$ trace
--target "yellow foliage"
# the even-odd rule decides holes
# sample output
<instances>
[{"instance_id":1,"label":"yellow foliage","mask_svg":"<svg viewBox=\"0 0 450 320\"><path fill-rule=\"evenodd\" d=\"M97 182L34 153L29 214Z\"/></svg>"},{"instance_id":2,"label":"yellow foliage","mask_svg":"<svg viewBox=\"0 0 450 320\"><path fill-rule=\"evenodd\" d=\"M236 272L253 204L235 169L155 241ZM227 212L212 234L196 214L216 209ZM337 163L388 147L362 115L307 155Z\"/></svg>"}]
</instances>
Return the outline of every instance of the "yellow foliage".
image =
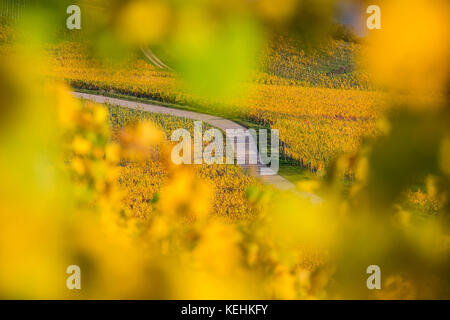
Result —
<instances>
[{"instance_id":1,"label":"yellow foliage","mask_svg":"<svg viewBox=\"0 0 450 320\"><path fill-rule=\"evenodd\" d=\"M117 32L121 39L125 42L129 42L140 45L145 44L151 44L159 42L168 30L171 14L170 9L165 1L157 0L146 1L140 0L134 0L128 2L120 13L116 26Z\"/></svg>"}]
</instances>

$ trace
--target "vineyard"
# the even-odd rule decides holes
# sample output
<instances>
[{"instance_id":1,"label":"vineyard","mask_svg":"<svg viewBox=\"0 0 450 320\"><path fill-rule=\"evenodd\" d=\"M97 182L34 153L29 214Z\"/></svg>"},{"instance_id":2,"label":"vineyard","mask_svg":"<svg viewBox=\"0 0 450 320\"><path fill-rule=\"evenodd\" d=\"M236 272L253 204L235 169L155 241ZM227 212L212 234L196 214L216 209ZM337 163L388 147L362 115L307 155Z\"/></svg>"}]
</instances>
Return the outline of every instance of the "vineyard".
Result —
<instances>
[{"instance_id":1,"label":"vineyard","mask_svg":"<svg viewBox=\"0 0 450 320\"><path fill-rule=\"evenodd\" d=\"M0 5L0 18L9 19L18 19L22 17L23 13L28 6L30 5L31 1L29 0L3 0Z\"/></svg>"},{"instance_id":2,"label":"vineyard","mask_svg":"<svg viewBox=\"0 0 450 320\"><path fill-rule=\"evenodd\" d=\"M7 299L332 299L448 299L450 295L450 145L448 89L449 80L448 3L441 0L404 0L383 2L382 29L374 29L360 39L347 26L336 24L335 1L312 2L307 0L215 1L116 0L80 1L82 30L65 29L67 1L4 1L0 5L0 98L0 297ZM172 154L181 143L170 141L175 129L185 129L194 136L196 118L204 119L202 130L231 125L280 130L280 170L274 179L290 176L292 188L281 188L264 177L250 175L251 166L230 164L176 164ZM371 283L370 267L379 267L381 278ZM73 278L68 270L75 266L81 270L81 280ZM156 57L171 67L164 69L149 63ZM308 194L321 199L315 203ZM202 141L204 148L212 142Z\"/></svg>"},{"instance_id":3,"label":"vineyard","mask_svg":"<svg viewBox=\"0 0 450 320\"><path fill-rule=\"evenodd\" d=\"M113 106L102 105L74 100L63 86L56 89L59 97L58 116L66 148L64 161L75 185L76 199L82 203L88 203L107 217L108 234L123 237L116 230L109 214L121 213L119 222L128 232L139 235L137 243L131 243L135 251L142 245L146 248L152 248L152 255L158 256L160 251L165 257L180 253L186 258L192 254L196 262L182 267L194 270L200 266L213 269L220 274L234 273L238 269L243 278L250 280L253 273L270 275L274 279L260 287L268 296L289 298L295 296L294 288L298 282L289 275L283 261L286 248L280 247L281 243L270 243L260 232L267 228L268 218L263 218L262 211L279 210L270 199L282 195L262 186L259 182L243 173L239 166L220 165L174 166L168 157L169 146L162 130L181 123L192 129L193 125L189 120ZM302 244L300 263L295 268L309 274L325 262L325 254L321 251ZM272 271L261 269L255 262L260 259L278 266ZM133 268L144 268L148 254L132 262ZM200 294L193 286L186 292L177 292L183 297ZM231 291L216 292L215 297L230 297ZM256 294L241 288L240 295ZM253 239L247 243L241 242L244 238ZM296 205L311 206L302 201ZM160 155L155 160L155 152ZM197 248L189 253L191 247ZM232 292L236 293L236 286ZM223 283L224 288L229 286Z\"/></svg>"},{"instance_id":4,"label":"vineyard","mask_svg":"<svg viewBox=\"0 0 450 320\"><path fill-rule=\"evenodd\" d=\"M312 47L305 44L302 40L293 38L288 35L283 36L278 34L273 36L269 43L261 54L259 70L259 74L256 78L256 82L265 84L286 85L297 85L311 87L317 87L343 89L374 90L376 87L367 70L363 70L358 64L355 58L360 52L362 45L355 43L341 40L329 39L317 46Z\"/></svg>"},{"instance_id":5,"label":"vineyard","mask_svg":"<svg viewBox=\"0 0 450 320\"><path fill-rule=\"evenodd\" d=\"M280 130L281 152L283 157L310 171L323 175L330 162L344 155L352 155L358 151L364 138L373 138L383 134L382 117L384 110L384 92L363 90L361 78L351 80L358 84L355 89L345 79L311 71L313 67L318 68L319 63L313 58L323 57L323 53L313 52L313 57L305 57L304 53L295 52L284 39L277 37L275 43L287 46L279 48L269 47L266 57L271 57L260 68L270 70L270 66L279 68L269 73L259 73L254 83L246 83L248 95L231 102L227 107L232 112L238 108L239 115L248 121ZM108 64L101 66L94 58L89 59L81 44L68 42L50 49L50 68L53 76L64 80L76 88L128 95L181 105L200 105L213 113L217 112L216 103L191 94L183 89L173 72L159 70L144 60L137 54L123 64ZM436 205L424 204L434 201L423 191L408 192L407 202L431 213L436 212ZM183 120L164 122L164 116L152 115L167 137L174 129L182 127L192 131L192 125L189 121ZM123 127L123 116L128 117L135 122L149 117L136 112L121 108L117 115L113 109L115 127ZM303 79L298 78L304 65L310 66ZM314 80L305 83L307 76L315 76ZM354 175L348 167L343 172L348 175ZM366 77L365 88L372 86ZM355 44L341 44L341 46L349 45L353 51ZM297 79L290 79L289 74L296 75ZM336 52L340 52L332 40Z\"/></svg>"},{"instance_id":6,"label":"vineyard","mask_svg":"<svg viewBox=\"0 0 450 320\"><path fill-rule=\"evenodd\" d=\"M227 165L207 165L194 165L196 176L207 183L209 189L213 190L212 211L211 213L230 221L248 219L255 215L255 208L251 206L245 194L250 186L258 185L257 180L246 175L240 167ZM119 182L126 193L124 203L128 209L130 216L145 220L150 217L158 195L167 175L167 171L162 164L163 150L161 146L156 145L151 155L152 160L133 162L126 161L121 163ZM194 125L192 120L157 114L115 106L108 106L109 120L113 141L120 141L123 128L137 126L141 123L150 121L163 135L166 145L173 131L179 128L183 128L189 131L193 137ZM203 131L209 129L209 125L203 123Z\"/></svg>"},{"instance_id":7,"label":"vineyard","mask_svg":"<svg viewBox=\"0 0 450 320\"><path fill-rule=\"evenodd\" d=\"M343 154L351 154L357 151L364 137L373 137L381 134L375 123L382 111L382 93L357 89L335 89L345 87L345 79L326 76L332 88L302 86L294 81L272 75L281 81L266 85L263 77L269 77L266 73L254 82L245 84L247 93L244 97L239 97L227 103L226 107L217 107L221 103L195 96L184 90L174 73L158 70L138 56L130 58L128 62L122 65L106 65L102 66L93 59L89 59L81 44L67 43L60 46L51 48L49 67L54 77L65 80L75 88L86 89L128 95L181 105L195 105L202 106L213 113L221 111L232 113L239 110L240 117L252 122L280 130L283 156L295 161L298 165L323 174L330 161ZM297 65L297 71L302 69L293 57L291 63ZM305 63L310 57L304 57ZM325 80L325 75L318 75ZM283 47L278 50L283 53ZM293 69L294 74L300 74Z\"/></svg>"}]
</instances>

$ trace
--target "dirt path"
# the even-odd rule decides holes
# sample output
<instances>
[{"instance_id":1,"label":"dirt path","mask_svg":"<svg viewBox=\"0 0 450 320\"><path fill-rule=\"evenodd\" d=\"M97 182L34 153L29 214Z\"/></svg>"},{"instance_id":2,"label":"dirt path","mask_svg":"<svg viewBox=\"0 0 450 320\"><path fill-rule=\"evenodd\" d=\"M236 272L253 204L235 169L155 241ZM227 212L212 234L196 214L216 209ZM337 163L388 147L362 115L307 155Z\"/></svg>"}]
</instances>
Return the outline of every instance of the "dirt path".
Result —
<instances>
[{"instance_id":1,"label":"dirt path","mask_svg":"<svg viewBox=\"0 0 450 320\"><path fill-rule=\"evenodd\" d=\"M247 128L230 120L215 116L194 112L182 110L166 107L120 99L84 93L73 92L73 95L78 98L93 101L102 104L109 104L134 109L138 109L149 112L162 114L194 120L202 121L212 126L226 131L228 129L241 129L244 133ZM272 185L277 188L283 190L289 190L297 192L295 185L283 177L277 174L272 171L272 175L261 175L261 170L270 171L270 169L259 161L259 155L256 150L258 160L257 164L241 164L242 167L253 175L261 179L264 183ZM248 155L254 152L256 144L252 139L248 140L244 139L245 143L245 149L247 153L246 160ZM310 198L311 202L318 203L323 200L316 195L308 193L299 193L303 196ZM233 148L239 147L238 142L236 142ZM248 147L253 145L253 149Z\"/></svg>"}]
</instances>

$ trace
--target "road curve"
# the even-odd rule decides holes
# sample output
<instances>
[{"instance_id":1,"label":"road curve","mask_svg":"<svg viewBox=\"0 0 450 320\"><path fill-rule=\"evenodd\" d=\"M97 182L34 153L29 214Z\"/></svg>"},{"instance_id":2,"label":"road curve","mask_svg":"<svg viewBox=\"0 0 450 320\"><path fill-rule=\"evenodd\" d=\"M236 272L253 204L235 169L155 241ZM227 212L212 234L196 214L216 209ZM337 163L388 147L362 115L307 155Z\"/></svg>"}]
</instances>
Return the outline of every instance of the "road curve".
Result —
<instances>
[{"instance_id":1,"label":"road curve","mask_svg":"<svg viewBox=\"0 0 450 320\"><path fill-rule=\"evenodd\" d=\"M73 92L73 95L78 98L91 101L102 104L106 104L115 105L132 109L137 109L149 112L162 114L194 120L202 121L212 126L220 129L224 131L228 129L240 129L245 131L247 128L233 121L219 117L195 112L138 102L92 94L76 92ZM290 190L300 194L310 199L312 203L316 203L323 202L321 198L314 194L302 192L298 192L294 184L278 174L268 175L259 175L261 169L266 170L271 170L259 162L255 165L241 165L253 175L259 178L265 183L282 190ZM247 146L246 150L249 150L247 141L246 147ZM259 153L257 158L259 159Z\"/></svg>"}]
</instances>

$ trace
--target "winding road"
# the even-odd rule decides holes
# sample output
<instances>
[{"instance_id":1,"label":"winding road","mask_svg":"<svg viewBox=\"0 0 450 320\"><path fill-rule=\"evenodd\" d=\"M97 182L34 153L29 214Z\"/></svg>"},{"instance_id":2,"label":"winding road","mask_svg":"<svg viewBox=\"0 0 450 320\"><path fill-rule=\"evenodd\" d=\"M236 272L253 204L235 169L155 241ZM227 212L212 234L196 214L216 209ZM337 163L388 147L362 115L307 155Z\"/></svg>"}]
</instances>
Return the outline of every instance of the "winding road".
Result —
<instances>
[{"instance_id":1,"label":"winding road","mask_svg":"<svg viewBox=\"0 0 450 320\"><path fill-rule=\"evenodd\" d=\"M194 120L202 121L214 127L222 130L226 132L227 129L239 129L244 133L248 129L243 126L230 120L215 116L194 112L150 104L131 101L98 95L76 92L72 92L74 96L81 99L88 100L102 104L115 105L132 109L137 109L149 112L162 114ZM243 139L245 146L241 145L240 147L244 147L247 153L246 158L249 157L249 153L256 152L256 157L258 160L256 164L239 164L252 175L257 177L267 184L272 185L277 188L283 190L289 190L299 194L310 199L312 203L318 203L323 202L321 198L314 194L298 191L293 183L273 171L259 161L260 157L258 151L251 151L256 149L256 143L251 139ZM270 175L261 175L262 171L270 172ZM234 146L235 150L239 147L239 142L236 142Z\"/></svg>"}]
</instances>

